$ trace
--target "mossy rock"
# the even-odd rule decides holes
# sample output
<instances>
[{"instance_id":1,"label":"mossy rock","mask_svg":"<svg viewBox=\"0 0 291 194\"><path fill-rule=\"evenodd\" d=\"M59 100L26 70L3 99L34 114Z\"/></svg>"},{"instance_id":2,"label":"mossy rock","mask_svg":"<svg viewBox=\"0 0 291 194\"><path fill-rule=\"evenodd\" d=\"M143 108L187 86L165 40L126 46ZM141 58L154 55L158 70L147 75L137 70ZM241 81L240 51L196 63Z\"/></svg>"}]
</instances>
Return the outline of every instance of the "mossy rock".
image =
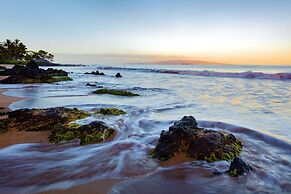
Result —
<instances>
[{"instance_id":1,"label":"mossy rock","mask_svg":"<svg viewBox=\"0 0 291 194\"><path fill-rule=\"evenodd\" d=\"M126 114L126 112L122 110L115 108L102 108L100 109L94 113L97 114L110 115L114 115L116 116Z\"/></svg>"},{"instance_id":2,"label":"mossy rock","mask_svg":"<svg viewBox=\"0 0 291 194\"><path fill-rule=\"evenodd\" d=\"M69 123L89 116L89 113L76 109L77 108L72 109L61 107L56 108L40 109L22 109L14 111L8 113L8 120L7 118L8 126L6 127L17 130L30 131L50 131L54 129L58 129L61 128Z\"/></svg>"},{"instance_id":3,"label":"mossy rock","mask_svg":"<svg viewBox=\"0 0 291 194\"><path fill-rule=\"evenodd\" d=\"M140 96L137 94L133 93L129 91L124 90L108 89L99 89L95 91L92 93L97 94L107 94L111 95L126 96Z\"/></svg>"},{"instance_id":4,"label":"mossy rock","mask_svg":"<svg viewBox=\"0 0 291 194\"><path fill-rule=\"evenodd\" d=\"M73 79L67 76L52 76L52 78L53 82L68 81L72 81Z\"/></svg>"},{"instance_id":5,"label":"mossy rock","mask_svg":"<svg viewBox=\"0 0 291 194\"><path fill-rule=\"evenodd\" d=\"M234 135L230 134L227 134L217 131L200 128L197 127L197 123L194 117L190 116L188 117L186 116L169 128L169 131L162 131L160 137L158 144L155 148L151 153L152 156L157 158L160 160L167 160L179 154L185 154L189 159L196 160L204 160L208 162L213 162L223 160L231 160L236 157L241 153L242 149L242 145L240 141L236 139Z\"/></svg>"},{"instance_id":6,"label":"mossy rock","mask_svg":"<svg viewBox=\"0 0 291 194\"><path fill-rule=\"evenodd\" d=\"M53 130L49 137L50 142L57 143L63 141L69 141L75 139L80 139L80 144L83 145L104 142L113 137L115 133L115 130L110 128L104 123L100 121L96 121L86 125L74 125L70 124L65 127L61 129L57 129Z\"/></svg>"}]
</instances>

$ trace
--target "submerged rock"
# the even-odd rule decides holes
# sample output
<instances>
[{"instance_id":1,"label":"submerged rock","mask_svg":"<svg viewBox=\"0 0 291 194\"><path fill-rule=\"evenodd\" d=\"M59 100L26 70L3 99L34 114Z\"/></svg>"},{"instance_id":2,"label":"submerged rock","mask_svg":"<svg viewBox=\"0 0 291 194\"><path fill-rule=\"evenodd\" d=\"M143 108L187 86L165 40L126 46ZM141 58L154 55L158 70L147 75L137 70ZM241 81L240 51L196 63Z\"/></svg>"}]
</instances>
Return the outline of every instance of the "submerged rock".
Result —
<instances>
[{"instance_id":1,"label":"submerged rock","mask_svg":"<svg viewBox=\"0 0 291 194\"><path fill-rule=\"evenodd\" d=\"M112 95L125 96L140 96L137 94L133 93L129 91L124 90L108 89L100 89L95 91L92 93L97 94L108 94Z\"/></svg>"},{"instance_id":2,"label":"submerged rock","mask_svg":"<svg viewBox=\"0 0 291 194\"><path fill-rule=\"evenodd\" d=\"M234 177L242 175L253 170L251 166L245 162L240 158L239 157L235 157L231 163L228 171L227 172L230 176L234 176Z\"/></svg>"},{"instance_id":3,"label":"submerged rock","mask_svg":"<svg viewBox=\"0 0 291 194\"><path fill-rule=\"evenodd\" d=\"M102 108L95 112L95 114L113 115L119 115L126 114L126 112L122 110L115 108Z\"/></svg>"},{"instance_id":4,"label":"submerged rock","mask_svg":"<svg viewBox=\"0 0 291 194\"><path fill-rule=\"evenodd\" d=\"M160 160L167 160L173 157L177 154L184 154L188 157L194 160L205 160L208 162L212 162L222 160L231 160L235 157L239 155L242 149L242 143L236 139L234 135L230 134L226 134L217 131L198 128L197 123L195 118L191 116L185 116L179 121L174 123L174 125L169 128L169 131L162 131L160 137L158 144L152 152L153 157L156 157Z\"/></svg>"},{"instance_id":5,"label":"submerged rock","mask_svg":"<svg viewBox=\"0 0 291 194\"><path fill-rule=\"evenodd\" d=\"M0 83L7 84L30 83L51 83L61 81L67 81L72 80L69 76L68 78L68 73L62 70L54 69L50 68L46 70L42 69L40 69L36 62L32 61L31 61L26 65L24 66L20 65L16 65L11 69L7 69L1 72L1 75L5 75L10 77L0 81Z\"/></svg>"},{"instance_id":6,"label":"submerged rock","mask_svg":"<svg viewBox=\"0 0 291 194\"><path fill-rule=\"evenodd\" d=\"M115 77L120 78L123 76L118 72L115 76Z\"/></svg>"},{"instance_id":7,"label":"submerged rock","mask_svg":"<svg viewBox=\"0 0 291 194\"><path fill-rule=\"evenodd\" d=\"M86 86L92 87L96 87L96 84L87 83Z\"/></svg>"},{"instance_id":8,"label":"submerged rock","mask_svg":"<svg viewBox=\"0 0 291 194\"><path fill-rule=\"evenodd\" d=\"M115 133L114 129L109 128L106 124L100 121L96 121L91 123L87 125L82 126L75 123L70 123L77 120L82 119L90 115L89 113L76 109L77 108L72 109L61 107L56 108L40 109L22 109L14 111L8 113L8 118L0 121L0 132L4 132L9 130L24 131L49 131L49 138L50 142L57 143L63 141L69 141L75 139L80 139L81 145L92 143L98 143L107 140L112 137L113 137Z\"/></svg>"},{"instance_id":9,"label":"submerged rock","mask_svg":"<svg viewBox=\"0 0 291 194\"><path fill-rule=\"evenodd\" d=\"M96 75L100 75L104 76L105 74L103 72L99 72L98 70L94 72L93 70L91 73L89 72L83 73L85 74L91 74Z\"/></svg>"}]
</instances>

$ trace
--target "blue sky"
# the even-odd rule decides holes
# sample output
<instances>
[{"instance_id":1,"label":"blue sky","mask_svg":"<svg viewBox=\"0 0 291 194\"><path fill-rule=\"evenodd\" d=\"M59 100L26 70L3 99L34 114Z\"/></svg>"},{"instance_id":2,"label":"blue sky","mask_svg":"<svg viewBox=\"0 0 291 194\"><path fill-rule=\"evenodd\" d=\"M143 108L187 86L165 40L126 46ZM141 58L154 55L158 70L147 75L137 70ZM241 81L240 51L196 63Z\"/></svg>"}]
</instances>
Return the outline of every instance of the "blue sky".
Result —
<instances>
[{"instance_id":1,"label":"blue sky","mask_svg":"<svg viewBox=\"0 0 291 194\"><path fill-rule=\"evenodd\" d=\"M196 0L63 0L0 0L0 40L19 38L31 49L44 49L55 54L57 61L76 63L100 63L137 62L172 59L183 60L201 60L245 64L291 64L291 0L285 0Z\"/></svg>"}]
</instances>

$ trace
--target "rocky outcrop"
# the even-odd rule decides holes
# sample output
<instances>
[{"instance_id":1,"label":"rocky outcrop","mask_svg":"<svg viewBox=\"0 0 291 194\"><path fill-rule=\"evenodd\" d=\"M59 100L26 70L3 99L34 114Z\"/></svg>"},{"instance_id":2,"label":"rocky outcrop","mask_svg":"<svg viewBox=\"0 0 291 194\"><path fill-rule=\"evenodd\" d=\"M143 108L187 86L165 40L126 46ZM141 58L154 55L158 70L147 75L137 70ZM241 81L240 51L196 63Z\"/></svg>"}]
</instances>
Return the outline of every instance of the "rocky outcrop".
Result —
<instances>
[{"instance_id":1,"label":"rocky outcrop","mask_svg":"<svg viewBox=\"0 0 291 194\"><path fill-rule=\"evenodd\" d=\"M139 94L136 94L132 92L124 90L111 89L107 89L103 88L105 89L99 89L93 92L95 94L100 94L98 95L107 94L111 95L124 96L139 96Z\"/></svg>"},{"instance_id":2,"label":"rocky outcrop","mask_svg":"<svg viewBox=\"0 0 291 194\"><path fill-rule=\"evenodd\" d=\"M61 107L56 108L40 109L22 109L14 111L8 113L8 118L0 121L0 132L4 132L9 130L24 131L49 131L49 141L55 143L63 141L69 141L73 139L80 139L82 145L92 143L98 143L102 141L105 141L113 136L115 133L114 129L109 128L106 124L100 121L96 121L87 125L82 125L82 126L72 122L89 116L89 113L76 109L77 108L72 109Z\"/></svg>"},{"instance_id":3,"label":"rocky outcrop","mask_svg":"<svg viewBox=\"0 0 291 194\"><path fill-rule=\"evenodd\" d=\"M117 78L121 78L122 76L119 72L114 76Z\"/></svg>"},{"instance_id":4,"label":"rocky outcrop","mask_svg":"<svg viewBox=\"0 0 291 194\"><path fill-rule=\"evenodd\" d=\"M161 160L167 160L173 157L177 154L184 154L191 159L196 160L205 160L211 162L222 160L231 160L235 157L239 155L242 149L242 145L240 141L236 139L234 135L230 134L226 134L218 131L204 129L202 128L198 128L197 123L194 117L190 116L186 116L169 128L169 131L162 131L160 137L158 144L152 152L152 156L157 158Z\"/></svg>"},{"instance_id":5,"label":"rocky outcrop","mask_svg":"<svg viewBox=\"0 0 291 194\"><path fill-rule=\"evenodd\" d=\"M231 176L232 176L236 177L244 174L249 172L253 170L253 169L250 165L245 162L240 158L239 157L235 157L231 163L228 171L226 172Z\"/></svg>"},{"instance_id":6,"label":"rocky outcrop","mask_svg":"<svg viewBox=\"0 0 291 194\"><path fill-rule=\"evenodd\" d=\"M42 69L40 69L36 62L32 61L31 61L26 65L25 66L19 65L15 65L13 68L4 70L0 74L3 75L9 76L9 77L5 79L0 81L0 83L5 84L9 84L28 83L51 83L61 81L67 81L72 80L72 79L68 77L68 73L62 70L54 69L50 68L46 70Z\"/></svg>"},{"instance_id":7,"label":"rocky outcrop","mask_svg":"<svg viewBox=\"0 0 291 194\"><path fill-rule=\"evenodd\" d=\"M82 126L75 124L70 124L66 127L59 129L54 129L50 135L49 138L50 141L53 142L69 141L75 139L80 139L80 144L82 145L94 143L99 143L107 140L115 135L115 130L111 128L110 128L103 122L99 121L95 121L87 125L82 125Z\"/></svg>"},{"instance_id":8,"label":"rocky outcrop","mask_svg":"<svg viewBox=\"0 0 291 194\"><path fill-rule=\"evenodd\" d=\"M94 84L88 83L84 86L95 87L98 85Z\"/></svg>"},{"instance_id":9,"label":"rocky outcrop","mask_svg":"<svg viewBox=\"0 0 291 194\"><path fill-rule=\"evenodd\" d=\"M103 72L99 72L98 70L94 72L93 70L91 73L89 72L84 73L86 74L91 74L96 75L100 75L104 76L105 74Z\"/></svg>"},{"instance_id":10,"label":"rocky outcrop","mask_svg":"<svg viewBox=\"0 0 291 194\"><path fill-rule=\"evenodd\" d=\"M94 113L97 114L110 115L114 115L116 116L126 114L126 112L120 109L114 108L102 108L100 109Z\"/></svg>"}]
</instances>

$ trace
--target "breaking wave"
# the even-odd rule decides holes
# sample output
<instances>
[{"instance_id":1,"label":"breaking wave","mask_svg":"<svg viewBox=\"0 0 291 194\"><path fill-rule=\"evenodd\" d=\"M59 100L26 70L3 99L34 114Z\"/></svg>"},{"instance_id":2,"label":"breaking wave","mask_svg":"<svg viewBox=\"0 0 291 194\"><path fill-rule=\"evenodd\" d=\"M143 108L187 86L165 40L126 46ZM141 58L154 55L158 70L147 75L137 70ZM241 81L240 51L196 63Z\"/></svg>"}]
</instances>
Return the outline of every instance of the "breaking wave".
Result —
<instances>
[{"instance_id":1,"label":"breaking wave","mask_svg":"<svg viewBox=\"0 0 291 194\"><path fill-rule=\"evenodd\" d=\"M136 68L116 67L101 67L101 66L97 68L99 69L106 70L124 70L131 71L144 72L159 73L172 74L189 75L196 76L217 77L223 77L238 78L259 79L283 80L291 80L291 73L287 72L275 73L267 73L250 71L240 72L221 72L205 70L197 71L199 70L178 70L158 69L140 68Z\"/></svg>"}]
</instances>

